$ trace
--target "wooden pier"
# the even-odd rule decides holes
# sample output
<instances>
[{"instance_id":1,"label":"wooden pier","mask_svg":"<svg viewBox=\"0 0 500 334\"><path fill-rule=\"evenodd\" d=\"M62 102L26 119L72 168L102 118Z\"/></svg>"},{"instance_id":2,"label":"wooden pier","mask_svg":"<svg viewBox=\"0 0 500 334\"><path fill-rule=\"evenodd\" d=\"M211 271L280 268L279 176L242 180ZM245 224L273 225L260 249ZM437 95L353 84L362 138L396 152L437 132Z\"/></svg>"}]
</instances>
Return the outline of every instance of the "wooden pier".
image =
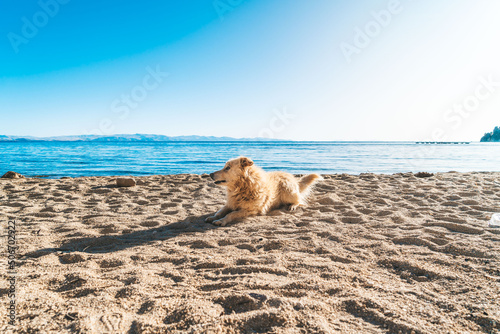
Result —
<instances>
[{"instance_id":1,"label":"wooden pier","mask_svg":"<svg viewBox=\"0 0 500 334\"><path fill-rule=\"evenodd\" d=\"M439 142L423 141L414 142L417 144L437 145L467 145L471 143L469 142Z\"/></svg>"}]
</instances>

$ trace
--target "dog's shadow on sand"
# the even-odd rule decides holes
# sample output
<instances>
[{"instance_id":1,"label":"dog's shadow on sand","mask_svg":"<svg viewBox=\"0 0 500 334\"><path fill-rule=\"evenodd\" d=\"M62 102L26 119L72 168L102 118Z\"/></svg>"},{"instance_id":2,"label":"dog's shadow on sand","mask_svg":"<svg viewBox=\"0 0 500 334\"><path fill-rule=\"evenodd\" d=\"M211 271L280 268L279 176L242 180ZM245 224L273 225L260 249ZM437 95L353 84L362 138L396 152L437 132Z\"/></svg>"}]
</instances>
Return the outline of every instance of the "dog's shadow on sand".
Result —
<instances>
[{"instance_id":1,"label":"dog's shadow on sand","mask_svg":"<svg viewBox=\"0 0 500 334\"><path fill-rule=\"evenodd\" d=\"M46 248L25 254L25 257L40 257L55 252L64 252L107 253L118 251L132 247L144 245L159 240L166 240L187 233L203 233L220 227L203 221L210 215L205 215L201 216L191 216L183 220L158 227L119 235L108 235L96 237L72 238L62 243L61 247L55 248Z\"/></svg>"}]
</instances>

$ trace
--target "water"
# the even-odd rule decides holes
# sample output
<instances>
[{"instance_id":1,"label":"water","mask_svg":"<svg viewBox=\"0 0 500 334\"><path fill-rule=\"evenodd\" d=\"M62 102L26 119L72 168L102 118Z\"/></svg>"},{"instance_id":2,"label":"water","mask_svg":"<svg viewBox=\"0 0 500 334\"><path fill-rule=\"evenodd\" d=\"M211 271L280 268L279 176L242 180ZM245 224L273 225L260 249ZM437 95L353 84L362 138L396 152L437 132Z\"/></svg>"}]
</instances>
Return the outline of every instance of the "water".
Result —
<instances>
[{"instance_id":1,"label":"water","mask_svg":"<svg viewBox=\"0 0 500 334\"><path fill-rule=\"evenodd\" d=\"M267 170L282 170L297 174L308 173L344 173L357 174L367 172L389 174L403 172L489 171L500 171L500 143L472 143L468 145L418 145L412 142L0 142L0 175L10 170L15 171L27 176L44 175L51 178L57 178L65 176L144 175L189 173L208 173L220 169L226 160L242 155L250 157L260 166Z\"/></svg>"}]
</instances>

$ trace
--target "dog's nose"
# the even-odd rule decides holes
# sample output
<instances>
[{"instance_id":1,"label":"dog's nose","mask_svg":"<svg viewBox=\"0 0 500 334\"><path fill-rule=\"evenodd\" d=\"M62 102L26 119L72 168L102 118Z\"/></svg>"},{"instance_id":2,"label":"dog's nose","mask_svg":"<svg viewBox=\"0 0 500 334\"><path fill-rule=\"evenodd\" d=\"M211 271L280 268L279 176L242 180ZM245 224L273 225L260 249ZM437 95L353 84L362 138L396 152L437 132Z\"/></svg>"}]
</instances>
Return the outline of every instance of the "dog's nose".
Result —
<instances>
[{"instance_id":1,"label":"dog's nose","mask_svg":"<svg viewBox=\"0 0 500 334\"><path fill-rule=\"evenodd\" d=\"M210 173L210 176L213 180L214 176L214 173Z\"/></svg>"}]
</instances>

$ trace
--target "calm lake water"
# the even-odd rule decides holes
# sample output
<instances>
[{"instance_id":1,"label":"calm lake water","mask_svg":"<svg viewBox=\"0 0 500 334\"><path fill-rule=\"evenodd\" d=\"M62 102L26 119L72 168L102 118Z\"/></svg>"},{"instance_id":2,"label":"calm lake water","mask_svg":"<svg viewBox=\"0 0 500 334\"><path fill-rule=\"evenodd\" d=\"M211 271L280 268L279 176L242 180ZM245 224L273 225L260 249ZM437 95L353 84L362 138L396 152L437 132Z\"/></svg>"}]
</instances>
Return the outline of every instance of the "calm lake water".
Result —
<instances>
[{"instance_id":1,"label":"calm lake water","mask_svg":"<svg viewBox=\"0 0 500 334\"><path fill-rule=\"evenodd\" d=\"M226 160L243 155L249 157L266 170L282 170L298 174L314 172L319 173L345 173L356 174L368 172L388 174L413 171L443 172L452 171L500 171L500 143L472 143L468 145L419 145L412 142L0 142L0 175L10 170L15 171L27 176L43 175L52 178L57 178L65 176L145 175L191 173L208 173L220 169Z\"/></svg>"}]
</instances>

